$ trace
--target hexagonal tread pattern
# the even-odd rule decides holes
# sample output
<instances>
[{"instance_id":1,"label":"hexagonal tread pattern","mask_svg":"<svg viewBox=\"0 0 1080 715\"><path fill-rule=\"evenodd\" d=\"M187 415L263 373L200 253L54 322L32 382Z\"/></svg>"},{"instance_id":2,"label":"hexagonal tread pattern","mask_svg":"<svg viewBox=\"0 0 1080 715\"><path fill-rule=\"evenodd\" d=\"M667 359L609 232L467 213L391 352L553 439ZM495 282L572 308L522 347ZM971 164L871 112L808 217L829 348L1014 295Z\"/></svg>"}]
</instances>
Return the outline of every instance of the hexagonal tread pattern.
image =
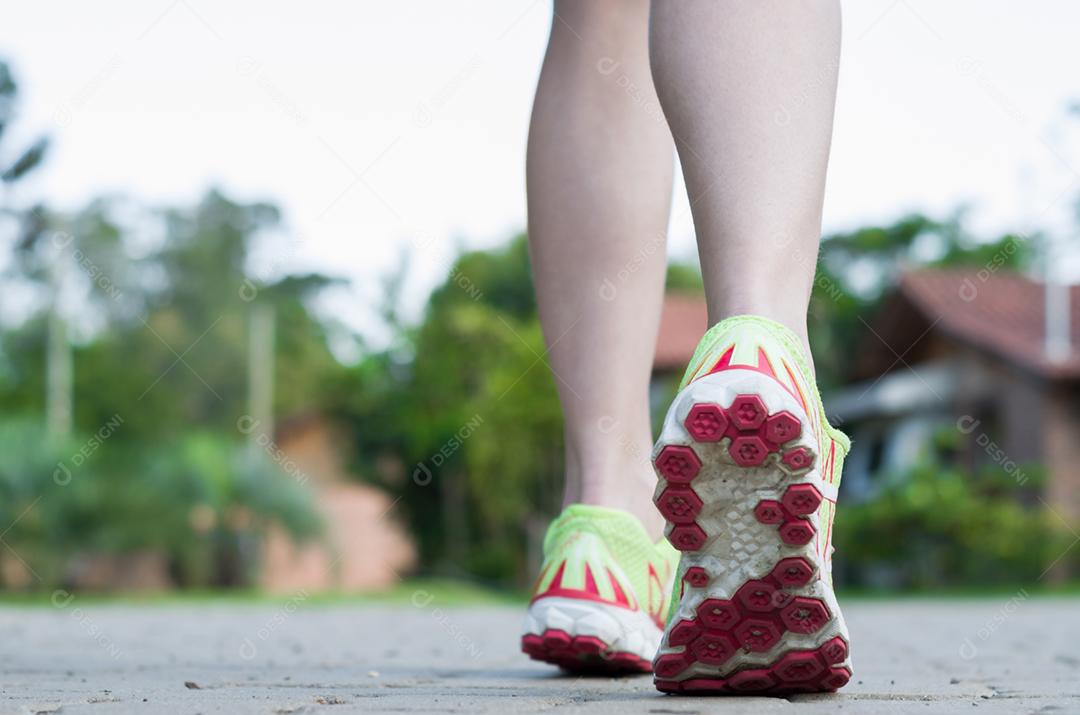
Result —
<instances>
[{"instance_id":1,"label":"hexagonal tread pattern","mask_svg":"<svg viewBox=\"0 0 1080 715\"><path fill-rule=\"evenodd\" d=\"M767 666L745 668L724 678L699 677L679 681L673 679L695 661L694 652L667 654L658 658L655 669L655 685L660 691L678 693L743 693L767 691L772 694L782 694L806 692L829 692L837 690L850 680L851 670L835 664L843 660L835 660L837 648L842 649L845 656L847 647L841 638L837 637L814 650L793 650L786 653L775 662ZM717 641L717 645L711 652L720 651L723 641ZM837 647L833 641L840 641Z\"/></svg>"},{"instance_id":2,"label":"hexagonal tread pattern","mask_svg":"<svg viewBox=\"0 0 1080 715\"><path fill-rule=\"evenodd\" d=\"M789 545L805 545L813 539L815 531L811 523L804 517L816 512L822 501L822 494L811 484L802 483L788 486L779 502L772 499L766 499L759 501L754 510L754 518L762 524L779 524L779 535L782 541Z\"/></svg>"},{"instance_id":3,"label":"hexagonal tread pattern","mask_svg":"<svg viewBox=\"0 0 1080 715\"><path fill-rule=\"evenodd\" d=\"M809 469L813 464L813 454L805 447L784 448L799 437L803 429L801 422L790 412L783 410L770 414L759 395L739 393L727 409L715 403L694 403L682 424L695 443L712 443L727 438L726 452L737 466L752 467L764 465L770 454L781 455L778 462L792 473ZM654 499L658 509L673 526L668 538L675 548L684 551L699 550L709 537L696 521L702 507L701 499L690 486L701 470L701 459L692 445L669 444L664 446L654 460L656 471L669 485ZM759 504L755 514L760 522L786 525L800 515L812 513L817 507L812 505L815 494L819 504L821 496L811 485L803 485L813 492L802 489L784 495L783 503L767 500ZM814 536L810 524L797 524L781 534L790 533L785 543L796 544L806 543Z\"/></svg>"},{"instance_id":4,"label":"hexagonal tread pattern","mask_svg":"<svg viewBox=\"0 0 1080 715\"><path fill-rule=\"evenodd\" d=\"M753 394L739 394L727 409L715 403L697 403L692 406L683 422L683 426L695 443L712 443L728 437L728 451L735 463L741 466L757 466L763 464L768 455L774 453L781 455L780 461L793 471L800 471L810 468L813 463L813 453L805 447L796 447L785 450L784 446L799 438L804 428L797 417L784 409L770 415L761 397ZM690 446L669 444L655 459L656 470L669 481L687 483L692 480L700 468L700 462Z\"/></svg>"},{"instance_id":5,"label":"hexagonal tread pattern","mask_svg":"<svg viewBox=\"0 0 1080 715\"><path fill-rule=\"evenodd\" d=\"M803 588L819 577L816 567L806 558L791 556L779 560L764 577L747 580L728 598L705 598L691 617L680 620L665 635L665 646L681 650L660 655L654 663L656 687L666 692L811 692L835 690L845 684L852 675L842 664L847 658L848 644L838 635L812 650L789 650L779 653L770 665L747 667L723 677L699 677L677 680L695 662L721 669L738 653L766 653L781 642L785 633L814 634L826 626L833 615L820 599L796 595L786 590ZM753 394L738 394L727 409L713 403L694 403L682 424L694 443L717 443L735 465L748 468L763 466L774 455L772 463L793 477L812 468L816 457L808 447L790 445L802 435L804 425L788 410L769 414L763 399ZM701 470L701 460L693 445L674 444L663 447L655 461L658 474L669 482L655 499L658 508L671 525L668 538L679 551L702 550L709 537L697 520L705 504L691 485ZM755 505L752 516L758 522L776 527L778 539L788 545L804 546L815 538L815 529L808 517L819 509L823 495L811 483L790 484L777 499L762 499ZM711 575L700 566L693 566L683 575L683 589L708 587Z\"/></svg>"},{"instance_id":6,"label":"hexagonal tread pattern","mask_svg":"<svg viewBox=\"0 0 1080 715\"><path fill-rule=\"evenodd\" d=\"M789 557L780 560L763 579L750 579L737 589L732 599L708 598L699 604L693 618L681 620L667 635L667 644L672 647L689 646L683 654L686 668L695 660L718 666L726 662L719 657L726 652L729 658L738 648L748 652L766 652L778 643L785 632L808 634L816 632L825 626L833 615L820 599L793 595L781 589L804 586L816 576L815 569L807 560L800 557ZM823 673L827 667L843 661L847 655L847 645L840 637L834 637L819 648ZM730 651L719 646L721 635L734 643ZM691 567L684 579L696 568L707 578L703 568ZM682 671L675 671L671 675L658 677L672 677ZM808 675L802 680L809 680L812 676ZM714 645L699 645L706 642ZM701 657L703 651L708 657Z\"/></svg>"}]
</instances>

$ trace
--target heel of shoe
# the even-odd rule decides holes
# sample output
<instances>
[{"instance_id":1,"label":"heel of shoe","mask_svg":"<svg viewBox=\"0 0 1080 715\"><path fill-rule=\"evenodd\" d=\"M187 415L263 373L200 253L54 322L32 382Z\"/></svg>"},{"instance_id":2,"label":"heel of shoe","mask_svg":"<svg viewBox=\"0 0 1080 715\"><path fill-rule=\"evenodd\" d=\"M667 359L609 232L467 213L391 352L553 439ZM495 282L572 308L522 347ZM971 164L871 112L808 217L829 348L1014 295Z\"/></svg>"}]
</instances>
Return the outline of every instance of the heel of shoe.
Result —
<instances>
[{"instance_id":1,"label":"heel of shoe","mask_svg":"<svg viewBox=\"0 0 1080 715\"><path fill-rule=\"evenodd\" d=\"M569 672L586 673L607 673L648 672L652 670L651 656L656 652L661 632L651 620L639 611L635 612L581 599L558 597L544 597L536 600L530 605L520 647L530 658L556 665Z\"/></svg>"},{"instance_id":2,"label":"heel of shoe","mask_svg":"<svg viewBox=\"0 0 1080 715\"><path fill-rule=\"evenodd\" d=\"M703 549L710 537L699 516L718 502L732 501L743 486L780 486L781 481L794 481L813 472L817 457L806 412L779 397L780 385L770 381L768 391L760 387L765 378L730 374L704 379L688 387L673 403L663 433L654 450L654 466L660 480L653 502L669 523L668 538L675 548L686 553ZM822 500L821 491L812 483L790 485L779 500L762 500L754 506L756 518L763 523L776 523L786 544L807 544L814 532L803 517L815 511ZM707 484L717 479L724 481L738 474L743 483L717 488ZM707 505L700 491L710 492L715 498ZM703 466L708 465L707 473L699 479Z\"/></svg>"}]
</instances>

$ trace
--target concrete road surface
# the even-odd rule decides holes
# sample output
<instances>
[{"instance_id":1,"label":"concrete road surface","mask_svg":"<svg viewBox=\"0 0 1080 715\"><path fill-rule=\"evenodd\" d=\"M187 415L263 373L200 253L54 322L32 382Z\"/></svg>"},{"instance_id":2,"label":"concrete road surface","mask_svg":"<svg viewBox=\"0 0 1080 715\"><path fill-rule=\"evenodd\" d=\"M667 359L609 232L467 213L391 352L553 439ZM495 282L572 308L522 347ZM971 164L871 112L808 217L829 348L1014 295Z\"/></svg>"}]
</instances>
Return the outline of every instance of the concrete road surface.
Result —
<instances>
[{"instance_id":1,"label":"concrete road surface","mask_svg":"<svg viewBox=\"0 0 1080 715\"><path fill-rule=\"evenodd\" d=\"M55 607L0 607L0 713L126 714L265 713L494 713L525 712L654 714L719 712L880 713L1080 713L1080 600L1028 598L1027 594L975 600L853 601L844 608L852 632L855 679L839 694L782 698L684 697L657 694L649 676L615 679L566 677L517 653L521 609L512 607L447 607L420 591L409 605L311 605L302 596L280 604L87 605L57 597Z\"/></svg>"}]
</instances>

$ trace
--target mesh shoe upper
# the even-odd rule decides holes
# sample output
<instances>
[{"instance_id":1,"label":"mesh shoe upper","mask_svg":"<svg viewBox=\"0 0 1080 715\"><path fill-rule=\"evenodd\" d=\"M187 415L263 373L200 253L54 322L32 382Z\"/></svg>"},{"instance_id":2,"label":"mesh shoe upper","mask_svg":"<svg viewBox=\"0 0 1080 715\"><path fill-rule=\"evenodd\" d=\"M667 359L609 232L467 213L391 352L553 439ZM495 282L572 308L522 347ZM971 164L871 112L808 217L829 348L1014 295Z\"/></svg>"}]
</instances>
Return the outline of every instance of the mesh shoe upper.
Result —
<instances>
[{"instance_id":1,"label":"mesh shoe upper","mask_svg":"<svg viewBox=\"0 0 1080 715\"><path fill-rule=\"evenodd\" d=\"M560 597L590 600L616 607L644 611L661 627L667 610L678 553L664 539L654 544L639 521L628 512L596 506L576 504L567 507L550 525L544 540L544 561L533 592L533 601L546 597Z\"/></svg>"}]
</instances>

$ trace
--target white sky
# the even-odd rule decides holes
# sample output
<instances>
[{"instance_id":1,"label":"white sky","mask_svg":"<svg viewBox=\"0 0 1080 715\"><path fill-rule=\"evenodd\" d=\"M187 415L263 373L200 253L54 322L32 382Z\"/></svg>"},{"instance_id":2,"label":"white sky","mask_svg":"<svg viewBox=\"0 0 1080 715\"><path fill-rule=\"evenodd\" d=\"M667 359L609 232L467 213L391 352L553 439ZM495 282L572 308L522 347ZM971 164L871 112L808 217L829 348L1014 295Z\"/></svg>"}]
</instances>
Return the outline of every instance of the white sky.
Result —
<instances>
[{"instance_id":1,"label":"white sky","mask_svg":"<svg viewBox=\"0 0 1080 715\"><path fill-rule=\"evenodd\" d=\"M352 325L370 331L378 278L394 266L404 245L415 246L407 299L414 316L459 246L496 246L524 225L524 148L531 98L549 24L548 0L304 2L218 0L100 0L88 3L45 1L10 6L0 27L0 55L10 60L22 88L22 113L9 148L47 130L55 141L47 166L17 191L16 200L45 199L56 208L74 208L102 193L121 193L154 203L191 202L213 183L239 199L272 199L303 243L260 257L270 271L317 270L353 278L352 292L336 294L326 306ZM1080 185L1080 122L1064 115L1070 100L1080 99L1080 3L1049 0L1021 3L1008 0L853 0L845 3L845 31L836 129L826 203L826 231L892 218L912 209L942 214L963 201L975 204L975 227L988 232L1062 224ZM678 185L671 237L672 254L685 258L694 254L692 230Z\"/></svg>"}]
</instances>

